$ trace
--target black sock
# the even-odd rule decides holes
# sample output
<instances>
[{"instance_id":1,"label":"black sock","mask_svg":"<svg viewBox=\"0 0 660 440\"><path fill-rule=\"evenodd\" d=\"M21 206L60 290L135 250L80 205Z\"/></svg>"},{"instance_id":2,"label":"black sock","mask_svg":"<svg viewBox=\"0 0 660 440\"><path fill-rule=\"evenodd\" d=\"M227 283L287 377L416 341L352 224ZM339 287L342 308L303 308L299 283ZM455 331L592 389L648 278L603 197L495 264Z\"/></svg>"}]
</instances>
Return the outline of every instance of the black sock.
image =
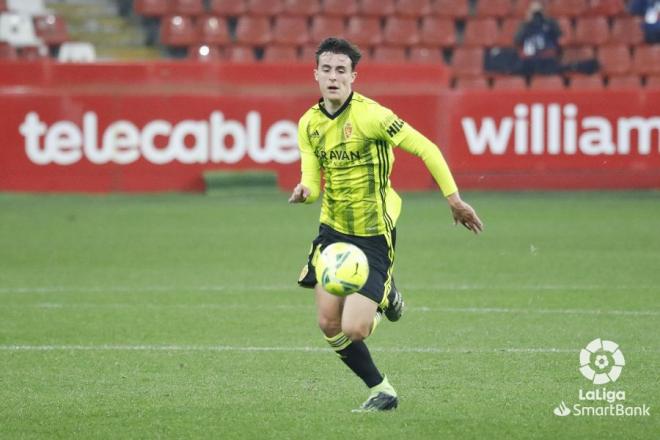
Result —
<instances>
[{"instance_id":1,"label":"black sock","mask_svg":"<svg viewBox=\"0 0 660 440\"><path fill-rule=\"evenodd\" d=\"M379 384L383 381L383 377L378 370L373 361L367 346L363 341L353 341L343 349L336 351L340 356L343 362L358 376L364 381L366 385L370 388Z\"/></svg>"}]
</instances>

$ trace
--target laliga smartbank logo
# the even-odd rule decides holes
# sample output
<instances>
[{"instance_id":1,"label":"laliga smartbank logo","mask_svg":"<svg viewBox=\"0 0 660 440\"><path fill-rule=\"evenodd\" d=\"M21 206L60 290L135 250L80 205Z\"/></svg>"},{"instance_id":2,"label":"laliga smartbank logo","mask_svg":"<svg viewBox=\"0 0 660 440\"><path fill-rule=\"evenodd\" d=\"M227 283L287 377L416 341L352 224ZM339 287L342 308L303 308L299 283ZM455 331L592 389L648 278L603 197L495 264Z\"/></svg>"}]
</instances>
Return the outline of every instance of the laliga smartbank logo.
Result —
<instances>
[{"instance_id":1,"label":"laliga smartbank logo","mask_svg":"<svg viewBox=\"0 0 660 440\"><path fill-rule=\"evenodd\" d=\"M569 406L563 401L552 410L556 416L565 417L570 415L577 416L650 416L650 407L645 404L638 406L626 405L626 392L621 389L613 389L603 386L590 389L580 388L578 394L579 403ZM613 383L618 380L626 363L624 355L618 344L612 341L597 338L590 342L580 351L579 360L579 372L595 386Z\"/></svg>"},{"instance_id":2,"label":"laliga smartbank logo","mask_svg":"<svg viewBox=\"0 0 660 440\"><path fill-rule=\"evenodd\" d=\"M232 164L248 158L257 163L272 162L286 164L297 161L299 157L297 142L297 124L288 120L278 120L262 132L262 118L259 112L251 111L246 114L245 121L228 119L222 112L212 110L207 119L196 120L186 119L172 123L161 119L152 120L140 126L129 120L110 121L104 130L99 130L99 118L94 111L84 112L81 123L66 120L56 121L50 124L43 121L37 112L33 111L26 114L23 123L17 128L24 139L25 152L30 161L38 165L58 164L63 166L71 165L83 160L96 164L112 163L122 165L133 163L141 158L155 165L162 165L174 162L186 164L224 163Z\"/></svg>"}]
</instances>

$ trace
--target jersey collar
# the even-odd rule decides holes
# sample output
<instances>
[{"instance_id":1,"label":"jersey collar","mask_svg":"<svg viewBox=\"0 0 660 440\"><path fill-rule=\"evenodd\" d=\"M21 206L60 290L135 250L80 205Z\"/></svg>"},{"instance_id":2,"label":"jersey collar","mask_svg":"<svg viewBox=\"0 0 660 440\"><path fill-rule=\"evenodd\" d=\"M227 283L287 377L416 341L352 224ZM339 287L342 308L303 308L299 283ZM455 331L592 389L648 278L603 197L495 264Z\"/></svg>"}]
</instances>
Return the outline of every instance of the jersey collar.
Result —
<instances>
[{"instance_id":1,"label":"jersey collar","mask_svg":"<svg viewBox=\"0 0 660 440\"><path fill-rule=\"evenodd\" d=\"M350 104L351 101L353 97L353 91L339 109L333 114L328 113L323 104L323 100L322 96L319 100L319 107L322 113L332 120L336 119Z\"/></svg>"}]
</instances>

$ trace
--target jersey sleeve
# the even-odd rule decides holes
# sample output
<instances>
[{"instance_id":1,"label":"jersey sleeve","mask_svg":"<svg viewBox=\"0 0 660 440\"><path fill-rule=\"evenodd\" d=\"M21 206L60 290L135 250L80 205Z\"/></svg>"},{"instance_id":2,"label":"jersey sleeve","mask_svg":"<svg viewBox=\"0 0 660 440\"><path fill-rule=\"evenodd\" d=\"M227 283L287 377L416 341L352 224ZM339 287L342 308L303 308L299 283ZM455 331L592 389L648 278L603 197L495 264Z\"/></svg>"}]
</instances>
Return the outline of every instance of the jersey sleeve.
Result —
<instances>
[{"instance_id":1,"label":"jersey sleeve","mask_svg":"<svg viewBox=\"0 0 660 440\"><path fill-rule=\"evenodd\" d=\"M445 197L459 191L448 165L443 156L439 148L427 138L401 119L389 109L381 106L378 110L377 115L378 122L377 131L380 137L393 145L398 146L404 150L421 158L437 184L441 189Z\"/></svg>"},{"instance_id":2,"label":"jersey sleeve","mask_svg":"<svg viewBox=\"0 0 660 440\"><path fill-rule=\"evenodd\" d=\"M301 159L301 184L310 189L310 194L305 201L306 204L310 204L317 200L320 194L321 167L310 142L307 129L309 120L304 114L298 125L298 142Z\"/></svg>"}]
</instances>

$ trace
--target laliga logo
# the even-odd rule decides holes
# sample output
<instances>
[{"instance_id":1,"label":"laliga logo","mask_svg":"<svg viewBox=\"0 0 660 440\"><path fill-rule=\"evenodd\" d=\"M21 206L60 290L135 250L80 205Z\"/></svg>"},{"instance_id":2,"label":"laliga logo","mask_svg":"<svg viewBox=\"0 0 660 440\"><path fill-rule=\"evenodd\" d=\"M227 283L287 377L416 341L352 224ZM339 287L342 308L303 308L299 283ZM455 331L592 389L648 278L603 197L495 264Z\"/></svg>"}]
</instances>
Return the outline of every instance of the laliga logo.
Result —
<instances>
[{"instance_id":1,"label":"laliga logo","mask_svg":"<svg viewBox=\"0 0 660 440\"><path fill-rule=\"evenodd\" d=\"M625 364L625 359L618 345L614 342L597 338L590 342L580 353L580 371L584 377L592 381L595 385L600 385L616 381L621 373L622 369Z\"/></svg>"}]
</instances>

